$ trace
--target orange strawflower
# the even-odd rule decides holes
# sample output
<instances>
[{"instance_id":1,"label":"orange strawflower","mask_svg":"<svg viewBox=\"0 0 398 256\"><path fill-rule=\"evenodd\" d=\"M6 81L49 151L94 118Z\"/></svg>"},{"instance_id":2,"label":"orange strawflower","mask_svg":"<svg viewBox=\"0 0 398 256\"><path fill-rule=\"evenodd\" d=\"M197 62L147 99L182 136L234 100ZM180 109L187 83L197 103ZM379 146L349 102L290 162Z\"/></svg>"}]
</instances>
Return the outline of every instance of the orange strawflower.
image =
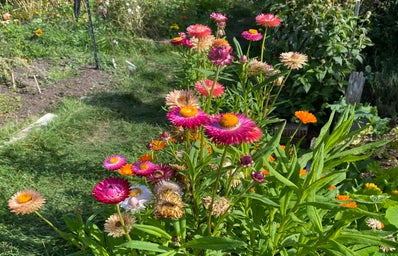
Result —
<instances>
[{"instance_id":1,"label":"orange strawflower","mask_svg":"<svg viewBox=\"0 0 398 256\"><path fill-rule=\"evenodd\" d=\"M339 204L343 207L352 208L356 208L357 207L357 203L353 201L353 202Z\"/></svg>"},{"instance_id":2,"label":"orange strawflower","mask_svg":"<svg viewBox=\"0 0 398 256\"><path fill-rule=\"evenodd\" d=\"M337 187L334 185L330 185L328 189L331 190L333 190Z\"/></svg>"},{"instance_id":3,"label":"orange strawflower","mask_svg":"<svg viewBox=\"0 0 398 256\"><path fill-rule=\"evenodd\" d=\"M275 161L275 158L271 155L270 154L269 161L271 162Z\"/></svg>"},{"instance_id":4,"label":"orange strawflower","mask_svg":"<svg viewBox=\"0 0 398 256\"><path fill-rule=\"evenodd\" d=\"M264 169L262 169L263 174L266 175L270 175L270 172L268 170Z\"/></svg>"},{"instance_id":5,"label":"orange strawflower","mask_svg":"<svg viewBox=\"0 0 398 256\"><path fill-rule=\"evenodd\" d=\"M308 173L306 169L301 169L299 175L300 176L302 176Z\"/></svg>"},{"instance_id":6,"label":"orange strawflower","mask_svg":"<svg viewBox=\"0 0 398 256\"><path fill-rule=\"evenodd\" d=\"M353 199L346 195L339 195L335 198L339 201L349 201Z\"/></svg>"},{"instance_id":7,"label":"orange strawflower","mask_svg":"<svg viewBox=\"0 0 398 256\"><path fill-rule=\"evenodd\" d=\"M147 153L139 157L139 161L141 162L152 161L152 158L150 154Z\"/></svg>"},{"instance_id":8,"label":"orange strawflower","mask_svg":"<svg viewBox=\"0 0 398 256\"><path fill-rule=\"evenodd\" d=\"M121 167L118 171L118 173L124 176L131 176L133 175L132 164L125 164L125 165Z\"/></svg>"},{"instance_id":9,"label":"orange strawflower","mask_svg":"<svg viewBox=\"0 0 398 256\"><path fill-rule=\"evenodd\" d=\"M316 123L317 121L317 119L314 114L311 113L307 111L296 111L294 115L295 115L296 119L297 118L304 124L312 123Z\"/></svg>"},{"instance_id":10,"label":"orange strawflower","mask_svg":"<svg viewBox=\"0 0 398 256\"><path fill-rule=\"evenodd\" d=\"M160 140L154 140L151 142L152 150L157 151L162 150L165 146L166 148L166 143L164 141Z\"/></svg>"}]
</instances>

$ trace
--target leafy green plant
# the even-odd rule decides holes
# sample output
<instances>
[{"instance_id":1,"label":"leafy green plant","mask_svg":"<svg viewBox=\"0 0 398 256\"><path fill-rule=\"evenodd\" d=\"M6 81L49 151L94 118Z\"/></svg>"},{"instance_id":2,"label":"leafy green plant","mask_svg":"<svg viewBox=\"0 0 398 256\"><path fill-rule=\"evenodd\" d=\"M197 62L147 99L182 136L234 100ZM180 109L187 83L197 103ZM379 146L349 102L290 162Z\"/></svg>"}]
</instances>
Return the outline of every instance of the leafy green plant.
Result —
<instances>
[{"instance_id":1,"label":"leafy green plant","mask_svg":"<svg viewBox=\"0 0 398 256\"><path fill-rule=\"evenodd\" d=\"M195 77L201 83L193 85L198 95L188 90L175 90L166 96L167 118L172 128L162 133L159 139L152 140L143 151L143 144L133 144L137 149L109 155L102 162L108 176L94 185L91 195L103 205L85 219L79 214L64 216L68 231L61 230L39 212L44 200L38 192L25 190L16 193L8 202L10 210L18 214L34 213L80 251L75 253L98 255L211 255L230 253L241 255L317 255L321 254L356 255L377 254L379 250L387 251L398 246L395 240L397 224L395 220L397 213L396 201L369 184L347 187L347 175L351 164L369 158L372 149L381 147L389 142L384 140L356 146L351 145L354 138L361 130L351 130L355 117L355 109L351 106L346 108L333 126L334 110L318 134L312 148L304 149L290 139L286 145L281 145L281 137L287 120L275 119L281 128L272 133L266 129L270 120L255 119L251 109L237 105L245 114L235 113L236 99L225 98L220 102L217 96L225 96L218 82L220 78L229 78L228 72L233 60L230 47L225 40L206 48L199 41L210 39L217 42L208 27L198 24L186 29L190 37L181 38L178 47L193 46L182 53L192 56ZM261 107L268 98L272 100L265 113L275 105L279 95L263 89L267 86L273 86L276 77L260 72L252 84L256 89L251 88L253 93L265 93L252 101ZM288 77L293 69L300 69L307 61L304 55L282 55L281 62L290 69L277 74ZM279 26L280 21L272 15L260 14L257 19L266 32L269 28ZM294 114L302 126L317 121L315 115L306 111L299 111ZM240 67L247 63L240 58L235 64ZM246 80L229 80L233 84ZM257 30L248 34L259 36ZM208 87L204 79L211 80ZM223 15L216 15L217 18L224 19ZM260 62L265 57L261 52ZM88 117L85 121L93 125Z\"/></svg>"}]
</instances>

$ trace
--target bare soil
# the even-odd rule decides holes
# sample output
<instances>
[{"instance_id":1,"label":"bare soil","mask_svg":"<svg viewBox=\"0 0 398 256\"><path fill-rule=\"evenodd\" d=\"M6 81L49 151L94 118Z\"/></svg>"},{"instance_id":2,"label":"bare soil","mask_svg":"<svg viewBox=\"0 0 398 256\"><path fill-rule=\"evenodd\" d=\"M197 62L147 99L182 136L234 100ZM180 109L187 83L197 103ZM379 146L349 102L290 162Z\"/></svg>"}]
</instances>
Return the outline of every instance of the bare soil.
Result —
<instances>
[{"instance_id":1,"label":"bare soil","mask_svg":"<svg viewBox=\"0 0 398 256\"><path fill-rule=\"evenodd\" d=\"M79 68L74 76L67 76L56 82L49 82L49 71L54 65L51 61L43 60L37 60L25 65L19 65L15 68L9 71L11 77L10 81L0 81L0 125L10 121L22 121L28 118L37 116L49 112L65 97L82 97L92 92L96 91L106 90L106 84L110 82L111 75L107 72L103 70L88 66ZM62 72L66 65L59 66L59 63L57 67Z\"/></svg>"}]
</instances>

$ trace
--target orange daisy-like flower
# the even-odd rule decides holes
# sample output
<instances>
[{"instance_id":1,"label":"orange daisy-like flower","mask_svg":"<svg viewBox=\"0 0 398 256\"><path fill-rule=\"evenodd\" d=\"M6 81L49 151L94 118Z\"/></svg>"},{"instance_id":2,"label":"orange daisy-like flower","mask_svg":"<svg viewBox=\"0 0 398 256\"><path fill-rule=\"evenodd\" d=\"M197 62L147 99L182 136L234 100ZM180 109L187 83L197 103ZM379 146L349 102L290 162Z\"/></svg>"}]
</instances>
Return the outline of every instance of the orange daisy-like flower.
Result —
<instances>
[{"instance_id":1,"label":"orange daisy-like flower","mask_svg":"<svg viewBox=\"0 0 398 256\"><path fill-rule=\"evenodd\" d=\"M295 117L299 119L303 124L314 123L318 122L317 121L317 119L314 114L311 113L307 111L296 111L295 113Z\"/></svg>"},{"instance_id":2,"label":"orange daisy-like flower","mask_svg":"<svg viewBox=\"0 0 398 256\"><path fill-rule=\"evenodd\" d=\"M153 140L151 143L151 147L152 145L151 149L155 151L159 151L166 147L167 144L164 141L160 140Z\"/></svg>"},{"instance_id":3,"label":"orange daisy-like flower","mask_svg":"<svg viewBox=\"0 0 398 256\"><path fill-rule=\"evenodd\" d=\"M29 214L34 212L41 208L44 204L45 200L40 193L34 190L23 190L14 194L8 202L8 206L9 206L11 212L22 215Z\"/></svg>"}]
</instances>

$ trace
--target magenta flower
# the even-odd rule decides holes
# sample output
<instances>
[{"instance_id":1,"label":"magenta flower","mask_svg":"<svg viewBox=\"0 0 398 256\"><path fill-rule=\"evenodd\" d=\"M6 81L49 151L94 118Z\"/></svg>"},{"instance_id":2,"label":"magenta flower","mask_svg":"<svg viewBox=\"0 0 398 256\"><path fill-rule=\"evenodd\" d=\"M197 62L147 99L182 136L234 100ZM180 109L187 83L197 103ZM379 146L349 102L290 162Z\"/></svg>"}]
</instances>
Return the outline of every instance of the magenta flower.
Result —
<instances>
[{"instance_id":1,"label":"magenta flower","mask_svg":"<svg viewBox=\"0 0 398 256\"><path fill-rule=\"evenodd\" d=\"M226 15L220 13L216 13L214 12L210 14L210 18L216 21L217 22L224 22L229 19L226 16Z\"/></svg>"},{"instance_id":2,"label":"magenta flower","mask_svg":"<svg viewBox=\"0 0 398 256\"><path fill-rule=\"evenodd\" d=\"M205 79L203 80L197 81L195 84L195 88L197 92L206 97L209 97L210 92L214 82L213 80ZM212 98L214 98L221 97L223 94L225 89L223 85L217 82L214 85L213 91L212 94Z\"/></svg>"},{"instance_id":3,"label":"magenta flower","mask_svg":"<svg viewBox=\"0 0 398 256\"><path fill-rule=\"evenodd\" d=\"M132 165L133 173L137 175L138 176L145 176L149 175L154 172L157 166L157 165L149 161L144 161L142 162L138 161Z\"/></svg>"},{"instance_id":4,"label":"magenta flower","mask_svg":"<svg viewBox=\"0 0 398 256\"><path fill-rule=\"evenodd\" d=\"M251 175L252 179L256 182L262 183L265 182L264 173L260 171L256 172L252 172Z\"/></svg>"},{"instance_id":5,"label":"magenta flower","mask_svg":"<svg viewBox=\"0 0 398 256\"><path fill-rule=\"evenodd\" d=\"M167 113L167 117L171 123L172 123L176 126L177 126L190 129L196 128L208 122L209 118L206 113L201 110L200 109L193 106L186 106L184 107L178 107L171 110Z\"/></svg>"},{"instance_id":6,"label":"magenta flower","mask_svg":"<svg viewBox=\"0 0 398 256\"><path fill-rule=\"evenodd\" d=\"M199 39L203 39L210 35L211 33L211 29L207 26L200 24L194 24L196 25L191 25L188 27L187 28L187 32L190 37L195 37Z\"/></svg>"},{"instance_id":7,"label":"magenta flower","mask_svg":"<svg viewBox=\"0 0 398 256\"><path fill-rule=\"evenodd\" d=\"M116 177L104 178L100 183L95 185L92 194L98 201L107 204L115 204L119 203L125 199L129 196L129 189L130 185L128 181L122 178Z\"/></svg>"},{"instance_id":8,"label":"magenta flower","mask_svg":"<svg viewBox=\"0 0 398 256\"><path fill-rule=\"evenodd\" d=\"M205 131L206 136L210 138L215 143L231 145L236 144L247 143L251 143L259 140L262 134L261 129L257 127L255 123L250 119L241 114L227 113L217 115L213 118L212 118L208 124L204 125Z\"/></svg>"},{"instance_id":9,"label":"magenta flower","mask_svg":"<svg viewBox=\"0 0 398 256\"><path fill-rule=\"evenodd\" d=\"M272 14L260 14L256 16L256 23L259 25L266 27L277 27L280 25L281 21L279 18Z\"/></svg>"},{"instance_id":10,"label":"magenta flower","mask_svg":"<svg viewBox=\"0 0 398 256\"><path fill-rule=\"evenodd\" d=\"M251 155L249 153L248 155L244 155L240 157L240 165L243 167L250 167L252 166L254 162Z\"/></svg>"},{"instance_id":11,"label":"magenta flower","mask_svg":"<svg viewBox=\"0 0 398 256\"><path fill-rule=\"evenodd\" d=\"M242 37L246 39L246 40L253 41L258 41L262 39L263 35L260 33L255 29L250 29L246 31L243 31L242 33Z\"/></svg>"},{"instance_id":12,"label":"magenta flower","mask_svg":"<svg viewBox=\"0 0 398 256\"><path fill-rule=\"evenodd\" d=\"M229 49L224 46L220 46L222 47L212 47L211 51L208 54L208 56L211 62L217 65L222 66L229 65L234 59L235 58L231 55L232 49L233 48L229 48Z\"/></svg>"},{"instance_id":13,"label":"magenta flower","mask_svg":"<svg viewBox=\"0 0 398 256\"><path fill-rule=\"evenodd\" d=\"M103 163L104 168L108 170L113 170L111 171L117 170L124 166L127 162L126 158L123 156L119 155L115 154L117 155L112 155L106 158Z\"/></svg>"},{"instance_id":14,"label":"magenta flower","mask_svg":"<svg viewBox=\"0 0 398 256\"><path fill-rule=\"evenodd\" d=\"M148 183L155 184L161 180L168 180L172 177L174 176L174 170L170 167L167 165L159 164L161 165L157 165L154 171L150 174L146 176Z\"/></svg>"}]
</instances>

